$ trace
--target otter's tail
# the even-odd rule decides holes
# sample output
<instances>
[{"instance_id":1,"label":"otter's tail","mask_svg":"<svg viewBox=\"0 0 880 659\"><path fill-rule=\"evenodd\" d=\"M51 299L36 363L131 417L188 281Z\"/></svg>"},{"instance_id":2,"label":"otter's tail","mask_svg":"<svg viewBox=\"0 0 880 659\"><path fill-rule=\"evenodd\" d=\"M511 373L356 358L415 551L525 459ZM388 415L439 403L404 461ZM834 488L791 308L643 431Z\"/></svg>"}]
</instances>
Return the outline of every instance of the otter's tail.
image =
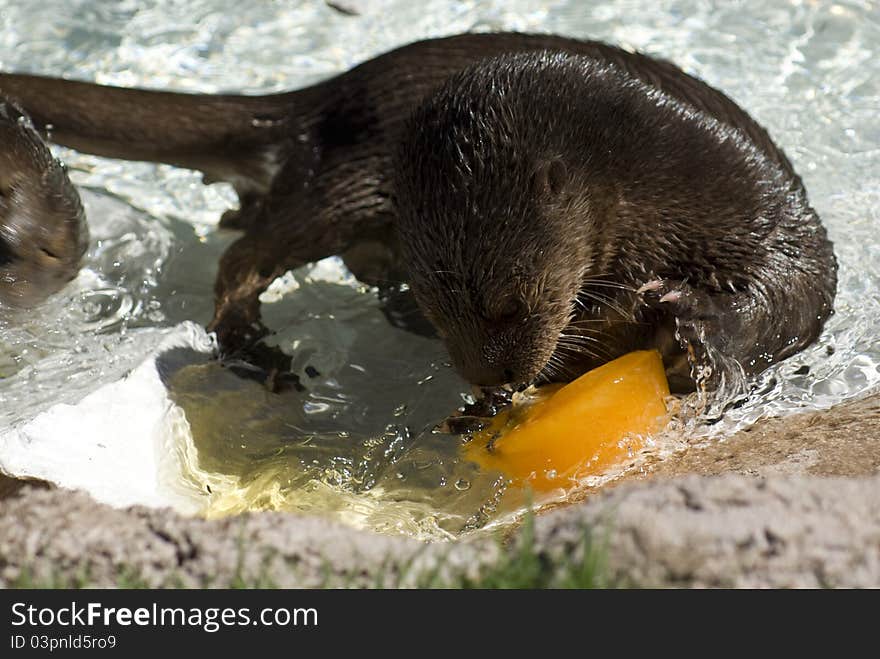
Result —
<instances>
[{"instance_id":1,"label":"otter's tail","mask_svg":"<svg viewBox=\"0 0 880 659\"><path fill-rule=\"evenodd\" d=\"M121 88L82 82L28 75L0 73L0 94L14 100L28 112L37 127L47 131L51 141L88 153L113 158L159 162L203 171L208 179L231 181L238 187L266 187L271 173L266 171L267 150L292 128L286 124L292 120L293 97L297 92L264 96L204 95Z\"/></svg>"}]
</instances>

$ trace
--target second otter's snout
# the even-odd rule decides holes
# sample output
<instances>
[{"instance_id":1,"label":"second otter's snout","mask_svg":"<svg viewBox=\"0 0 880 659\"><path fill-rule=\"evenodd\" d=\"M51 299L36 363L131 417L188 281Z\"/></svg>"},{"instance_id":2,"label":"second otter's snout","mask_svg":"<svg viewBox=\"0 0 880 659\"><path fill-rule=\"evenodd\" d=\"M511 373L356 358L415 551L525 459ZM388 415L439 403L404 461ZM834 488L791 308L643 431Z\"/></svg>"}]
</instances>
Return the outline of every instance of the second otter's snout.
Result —
<instances>
[{"instance_id":1,"label":"second otter's snout","mask_svg":"<svg viewBox=\"0 0 880 659\"><path fill-rule=\"evenodd\" d=\"M61 288L77 274L82 257L87 249L89 235L84 212L78 193L70 181L61 163L55 159L30 122L14 105L0 100L0 307L18 309L30 307Z\"/></svg>"}]
</instances>

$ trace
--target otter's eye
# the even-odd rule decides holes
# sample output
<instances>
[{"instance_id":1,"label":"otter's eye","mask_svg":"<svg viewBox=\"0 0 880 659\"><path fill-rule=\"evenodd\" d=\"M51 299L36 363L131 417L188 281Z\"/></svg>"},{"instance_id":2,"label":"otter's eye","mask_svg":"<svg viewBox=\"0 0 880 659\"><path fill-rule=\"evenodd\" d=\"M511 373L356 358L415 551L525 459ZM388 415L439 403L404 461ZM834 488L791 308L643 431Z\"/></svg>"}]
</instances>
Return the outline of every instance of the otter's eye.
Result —
<instances>
[{"instance_id":1,"label":"otter's eye","mask_svg":"<svg viewBox=\"0 0 880 659\"><path fill-rule=\"evenodd\" d=\"M492 307L490 313L490 320L497 321L511 321L519 318L525 314L526 310L526 306L523 300L516 296L511 295L498 300Z\"/></svg>"}]
</instances>

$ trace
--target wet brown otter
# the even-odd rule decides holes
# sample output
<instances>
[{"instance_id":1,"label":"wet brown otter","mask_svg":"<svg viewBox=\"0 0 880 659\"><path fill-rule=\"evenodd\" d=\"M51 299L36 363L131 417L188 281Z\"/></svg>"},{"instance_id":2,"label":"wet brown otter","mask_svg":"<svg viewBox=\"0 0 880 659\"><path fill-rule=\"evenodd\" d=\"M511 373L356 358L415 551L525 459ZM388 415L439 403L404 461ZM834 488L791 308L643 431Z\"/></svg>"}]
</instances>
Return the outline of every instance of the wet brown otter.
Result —
<instances>
[{"instance_id":1,"label":"wet brown otter","mask_svg":"<svg viewBox=\"0 0 880 659\"><path fill-rule=\"evenodd\" d=\"M27 309L61 288L76 275L82 257L88 245L88 229L78 193L69 180L62 164L56 160L24 114L13 105L0 99L0 318L14 311Z\"/></svg>"},{"instance_id":2,"label":"wet brown otter","mask_svg":"<svg viewBox=\"0 0 880 659\"><path fill-rule=\"evenodd\" d=\"M735 375L731 368L754 373L812 343L831 309L836 283L836 265L831 246L798 178L778 151L763 149L737 128L603 62L560 52L495 57L455 75L416 111L403 138L396 174L399 231L413 291L421 306L445 336L454 362L469 380L486 385L529 383L540 375L564 380L633 349L660 347L677 389L685 387L692 376L684 349L697 350L691 360L715 369L702 375L715 386Z\"/></svg>"},{"instance_id":3,"label":"wet brown otter","mask_svg":"<svg viewBox=\"0 0 880 659\"><path fill-rule=\"evenodd\" d=\"M726 96L668 63L599 43L536 35L465 35L416 43L367 61L344 74L300 91L260 97L187 95L124 89L12 74L0 74L0 90L20 100L38 122L53 124L53 140L109 157L155 160L202 170L208 180L230 180L238 191L242 208L223 223L246 231L222 258L216 286L216 314L211 324L225 352L236 350L260 337L258 293L284 271L333 254L342 254L354 274L366 281L409 280L421 309L443 333L454 362L465 377L478 384L524 383L540 376L563 380L631 348L659 345L672 374L684 387L693 384L686 353L696 367L712 366L715 383L735 371L755 372L813 342L830 312L836 285L836 261L824 232L789 161L760 126Z\"/></svg>"}]
</instances>

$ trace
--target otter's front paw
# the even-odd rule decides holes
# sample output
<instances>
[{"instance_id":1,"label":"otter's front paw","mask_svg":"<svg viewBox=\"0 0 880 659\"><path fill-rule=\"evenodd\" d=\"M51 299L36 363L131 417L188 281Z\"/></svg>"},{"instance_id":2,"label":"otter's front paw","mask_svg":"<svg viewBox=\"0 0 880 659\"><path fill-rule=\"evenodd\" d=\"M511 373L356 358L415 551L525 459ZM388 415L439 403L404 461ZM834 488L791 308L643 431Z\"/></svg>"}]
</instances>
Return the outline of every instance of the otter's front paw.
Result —
<instances>
[{"instance_id":1,"label":"otter's front paw","mask_svg":"<svg viewBox=\"0 0 880 659\"><path fill-rule=\"evenodd\" d=\"M674 318L676 325L676 335L683 348L700 349L709 337L718 332L717 322L718 316L716 305L709 295L693 288L685 282L665 279L655 279L647 282L637 290L639 308L636 315L644 315L644 310L651 310L661 315Z\"/></svg>"},{"instance_id":2,"label":"otter's front paw","mask_svg":"<svg viewBox=\"0 0 880 659\"><path fill-rule=\"evenodd\" d=\"M248 314L227 313L217 317L207 326L207 331L216 333L220 358L235 357L246 352L262 338L269 334L269 330L257 319Z\"/></svg>"}]
</instances>

